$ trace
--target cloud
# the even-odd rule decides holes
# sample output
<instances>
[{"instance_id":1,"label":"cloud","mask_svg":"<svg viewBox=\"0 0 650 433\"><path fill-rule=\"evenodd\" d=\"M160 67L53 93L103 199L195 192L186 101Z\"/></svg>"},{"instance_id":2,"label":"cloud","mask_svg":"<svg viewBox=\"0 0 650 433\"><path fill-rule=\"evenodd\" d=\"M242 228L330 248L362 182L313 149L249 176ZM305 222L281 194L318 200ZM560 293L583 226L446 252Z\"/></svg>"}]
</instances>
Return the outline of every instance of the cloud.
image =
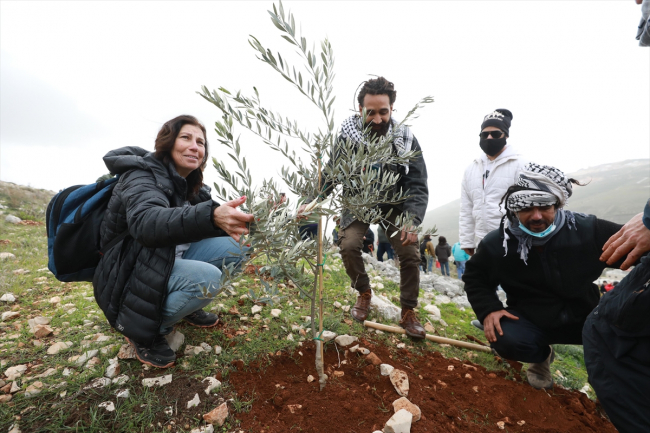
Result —
<instances>
[{"instance_id":1,"label":"cloud","mask_svg":"<svg viewBox=\"0 0 650 433\"><path fill-rule=\"evenodd\" d=\"M106 132L106 128L98 121L82 111L71 99L46 82L31 74L19 69L12 64L10 57L6 52L2 52L0 66L0 126L0 143L13 143L23 145L55 145L62 146L77 145L89 139L95 138Z\"/></svg>"}]
</instances>

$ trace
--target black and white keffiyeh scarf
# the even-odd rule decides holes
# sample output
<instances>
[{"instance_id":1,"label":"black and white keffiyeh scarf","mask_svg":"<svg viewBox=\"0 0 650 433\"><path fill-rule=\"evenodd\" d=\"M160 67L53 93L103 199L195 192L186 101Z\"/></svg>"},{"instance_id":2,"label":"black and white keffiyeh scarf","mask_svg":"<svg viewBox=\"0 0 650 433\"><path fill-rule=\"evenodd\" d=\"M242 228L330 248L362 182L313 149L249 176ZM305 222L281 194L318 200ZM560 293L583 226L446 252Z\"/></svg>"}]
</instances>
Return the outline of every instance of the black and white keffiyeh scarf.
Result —
<instances>
[{"instance_id":1,"label":"black and white keffiyeh scarf","mask_svg":"<svg viewBox=\"0 0 650 433\"><path fill-rule=\"evenodd\" d=\"M398 123L391 117L388 131L385 137L380 138L380 140L387 138L392 140L398 156L402 156L411 150L413 141L413 135L409 127L405 125L397 127ZM364 135L364 127L362 117L357 114L348 118L343 122L340 130L343 137L356 143L368 146L368 137ZM407 163L402 165L405 169L405 174L409 173L409 164Z\"/></svg>"},{"instance_id":2,"label":"black and white keffiyeh scarf","mask_svg":"<svg viewBox=\"0 0 650 433\"><path fill-rule=\"evenodd\" d=\"M506 202L506 208L516 213L524 209L536 206L549 206L559 203L554 220L555 230L543 238L533 237L521 230L519 219L504 217L503 233L504 237L503 245L505 250L504 256L507 255L507 242L510 238L506 230L507 229L518 239L519 243L517 251L523 261L527 264L528 253L532 246L540 246L546 243L566 225L570 229L577 229L574 213L563 209L572 193L572 184L562 171L550 166L540 165L533 163L528 163L520 174L516 184L527 189L510 194Z\"/></svg>"}]
</instances>

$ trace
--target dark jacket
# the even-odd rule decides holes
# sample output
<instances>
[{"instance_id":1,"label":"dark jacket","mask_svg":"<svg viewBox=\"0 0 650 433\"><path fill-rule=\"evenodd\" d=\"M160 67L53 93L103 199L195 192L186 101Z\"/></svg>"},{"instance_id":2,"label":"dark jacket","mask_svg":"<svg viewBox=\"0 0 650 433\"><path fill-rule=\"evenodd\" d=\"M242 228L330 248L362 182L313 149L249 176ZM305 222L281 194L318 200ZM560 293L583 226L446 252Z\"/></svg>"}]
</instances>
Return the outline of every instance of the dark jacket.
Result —
<instances>
[{"instance_id":1,"label":"dark jacket","mask_svg":"<svg viewBox=\"0 0 650 433\"><path fill-rule=\"evenodd\" d=\"M443 244L445 245L438 244L435 248L435 255L436 255L439 262L443 263L448 262L449 258L452 254L451 250L451 246L447 243Z\"/></svg>"},{"instance_id":2,"label":"dark jacket","mask_svg":"<svg viewBox=\"0 0 650 433\"><path fill-rule=\"evenodd\" d=\"M604 243L623 226L591 216L575 214L577 230L564 226L540 249L533 247L529 252L526 266L518 251L518 240L510 234L507 253L504 257L503 236L503 220L500 229L490 232L479 245L476 253L467 263L463 279L468 299L481 323L489 313L504 309L495 291L499 283L507 295L508 307L516 311L542 329L550 329L569 324L584 323L587 316L598 303L600 297L597 286L593 283L607 265L599 260ZM611 267L620 267L622 260Z\"/></svg>"},{"instance_id":3,"label":"dark jacket","mask_svg":"<svg viewBox=\"0 0 650 433\"><path fill-rule=\"evenodd\" d=\"M137 147L125 147L109 152L103 159L111 173L121 175L114 189L100 228L101 244L105 245L127 229L130 235L105 253L97 267L93 281L95 299L111 325L127 337L143 345L151 345L159 330L162 320L162 310L167 294L167 284L175 259L175 247L179 244L195 242L205 238L227 235L224 231L213 225L212 212L219 205L211 199L209 188L205 187L190 201L191 206L183 206L187 196L186 180L178 174L172 163L168 166L154 157L152 153Z\"/></svg>"}]
</instances>

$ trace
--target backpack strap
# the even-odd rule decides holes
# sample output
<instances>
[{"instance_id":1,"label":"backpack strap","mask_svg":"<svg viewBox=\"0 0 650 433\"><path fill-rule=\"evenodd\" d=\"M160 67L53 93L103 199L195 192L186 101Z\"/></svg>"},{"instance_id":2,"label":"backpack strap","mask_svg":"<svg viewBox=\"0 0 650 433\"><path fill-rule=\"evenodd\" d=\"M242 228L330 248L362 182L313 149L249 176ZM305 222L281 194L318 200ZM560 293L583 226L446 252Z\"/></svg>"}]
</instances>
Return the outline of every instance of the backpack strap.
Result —
<instances>
[{"instance_id":1,"label":"backpack strap","mask_svg":"<svg viewBox=\"0 0 650 433\"><path fill-rule=\"evenodd\" d=\"M130 235L128 230L126 230L116 237L110 242L103 247L103 248L99 250L99 252L102 256L108 251L116 245Z\"/></svg>"}]
</instances>

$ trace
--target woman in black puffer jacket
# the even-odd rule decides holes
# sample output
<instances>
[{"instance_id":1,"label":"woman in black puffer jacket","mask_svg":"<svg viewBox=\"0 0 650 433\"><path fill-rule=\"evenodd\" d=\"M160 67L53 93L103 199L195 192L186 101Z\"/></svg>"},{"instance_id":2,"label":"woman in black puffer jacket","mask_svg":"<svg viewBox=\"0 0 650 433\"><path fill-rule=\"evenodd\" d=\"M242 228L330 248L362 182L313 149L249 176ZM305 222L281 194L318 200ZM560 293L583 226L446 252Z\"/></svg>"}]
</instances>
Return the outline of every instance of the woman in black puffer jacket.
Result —
<instances>
[{"instance_id":1,"label":"woman in black puffer jacket","mask_svg":"<svg viewBox=\"0 0 650 433\"><path fill-rule=\"evenodd\" d=\"M120 176L110 199L100 231L102 246L124 233L129 233L126 237L105 253L96 270L93 282L95 298L111 325L123 334L134 347L139 361L164 369L174 364L175 356L164 336L171 332L175 323L183 319L195 326L208 327L217 325L218 317L202 310L220 290L221 270L224 265L241 263L243 252L236 241L248 232L246 224L254 219L236 208L245 202L245 197L220 205L211 199L209 188L203 184L203 173L208 157L208 145L204 126L194 117L184 115L166 122L159 132L155 142L155 153L136 147L125 147L111 151L103 158L109 171ZM206 290L213 296L205 296Z\"/></svg>"}]
</instances>

